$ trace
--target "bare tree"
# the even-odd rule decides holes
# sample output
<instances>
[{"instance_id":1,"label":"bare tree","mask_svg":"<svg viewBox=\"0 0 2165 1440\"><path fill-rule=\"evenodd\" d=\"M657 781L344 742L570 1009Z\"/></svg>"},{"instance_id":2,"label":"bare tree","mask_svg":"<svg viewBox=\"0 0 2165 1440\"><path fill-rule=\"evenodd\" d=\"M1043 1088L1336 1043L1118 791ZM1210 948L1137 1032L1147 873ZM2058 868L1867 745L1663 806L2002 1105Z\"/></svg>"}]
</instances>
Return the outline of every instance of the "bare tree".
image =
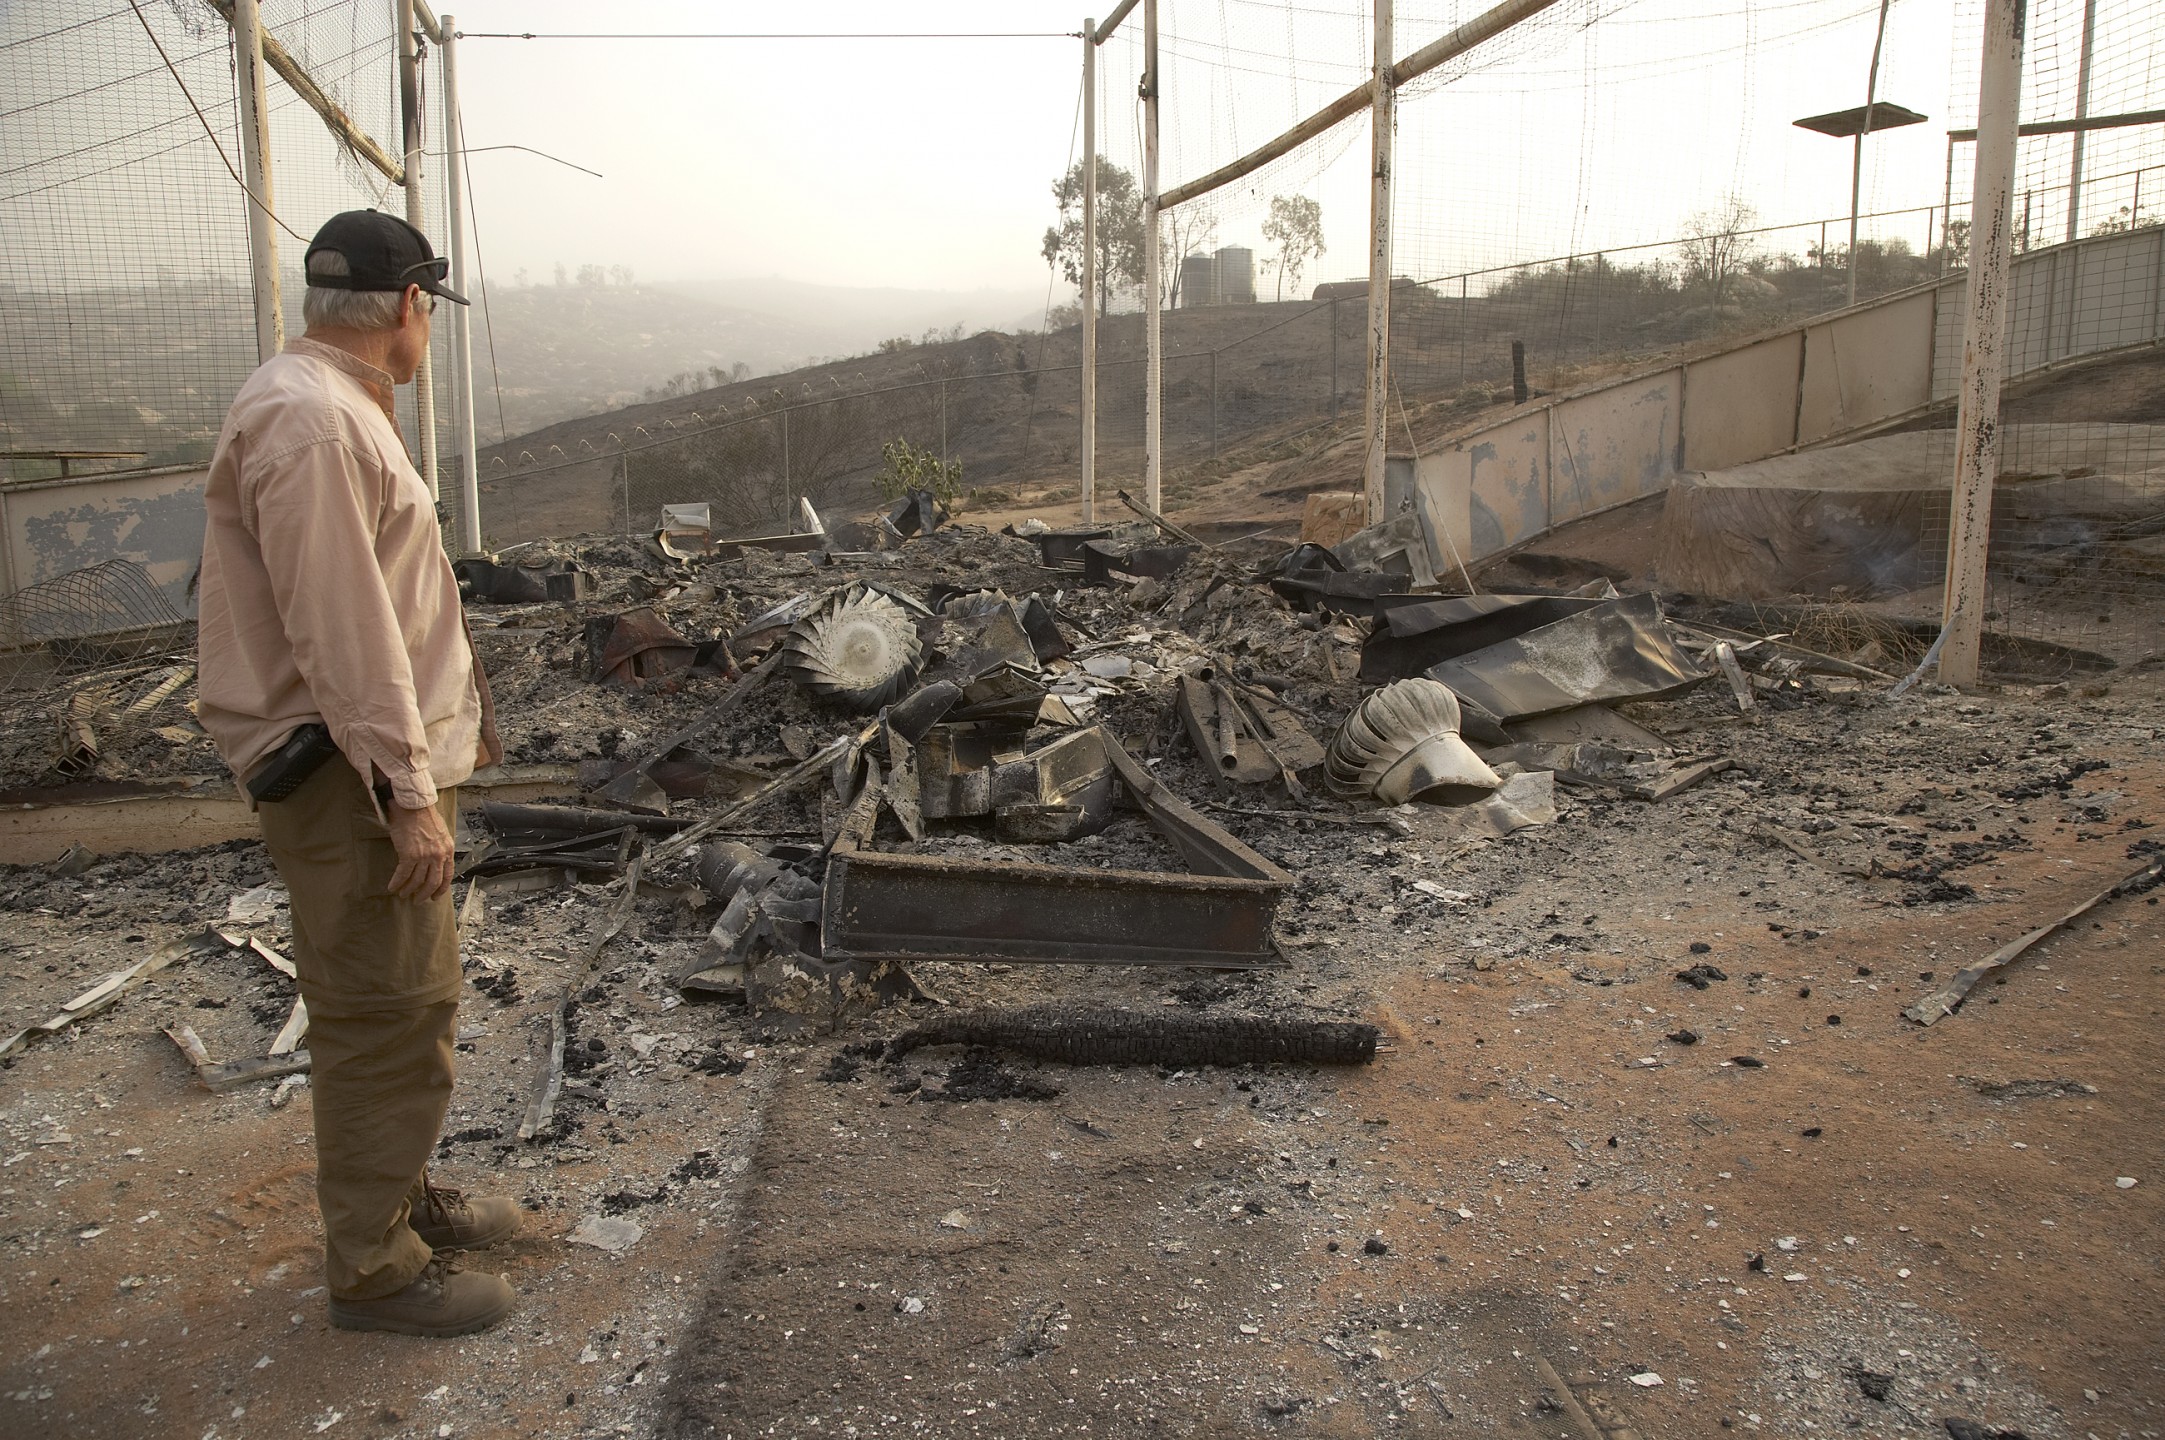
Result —
<instances>
[{"instance_id":1,"label":"bare tree","mask_svg":"<svg viewBox=\"0 0 2165 1440\"><path fill-rule=\"evenodd\" d=\"M1181 299L1182 263L1188 256L1206 251L1216 243L1217 218L1203 208L1191 206L1163 212L1166 263L1161 266L1161 287L1167 291L1165 303L1171 308L1178 308Z\"/></svg>"},{"instance_id":2,"label":"bare tree","mask_svg":"<svg viewBox=\"0 0 2165 1440\"><path fill-rule=\"evenodd\" d=\"M1742 232L1750 230L1758 219L1756 210L1742 198L1732 195L1713 209L1696 212L1688 223L1687 236L1682 245L1686 283L1706 286L1710 306L1718 311L1727 297L1733 279L1745 270L1758 250L1753 239Z\"/></svg>"}]
</instances>

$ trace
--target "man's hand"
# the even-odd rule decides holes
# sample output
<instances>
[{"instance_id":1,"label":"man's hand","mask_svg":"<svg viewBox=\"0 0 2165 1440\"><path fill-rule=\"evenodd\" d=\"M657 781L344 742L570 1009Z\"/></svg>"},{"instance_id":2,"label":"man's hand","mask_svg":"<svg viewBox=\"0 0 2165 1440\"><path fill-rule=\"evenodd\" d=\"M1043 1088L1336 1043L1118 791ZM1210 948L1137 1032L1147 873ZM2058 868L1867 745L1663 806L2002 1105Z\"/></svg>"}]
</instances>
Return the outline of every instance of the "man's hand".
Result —
<instances>
[{"instance_id":1,"label":"man's hand","mask_svg":"<svg viewBox=\"0 0 2165 1440\"><path fill-rule=\"evenodd\" d=\"M434 805L413 809L392 805L387 807L390 835L399 860L388 885L390 895L410 901L432 900L445 893L452 881L455 859L455 843Z\"/></svg>"}]
</instances>

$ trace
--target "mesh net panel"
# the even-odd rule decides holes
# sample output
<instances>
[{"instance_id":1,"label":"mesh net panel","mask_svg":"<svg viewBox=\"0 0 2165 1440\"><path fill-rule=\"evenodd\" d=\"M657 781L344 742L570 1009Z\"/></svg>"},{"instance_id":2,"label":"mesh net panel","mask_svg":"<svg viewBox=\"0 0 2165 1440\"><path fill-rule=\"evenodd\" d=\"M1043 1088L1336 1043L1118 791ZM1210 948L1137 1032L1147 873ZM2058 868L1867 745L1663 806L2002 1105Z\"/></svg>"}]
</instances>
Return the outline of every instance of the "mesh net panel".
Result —
<instances>
[{"instance_id":1,"label":"mesh net panel","mask_svg":"<svg viewBox=\"0 0 2165 1440\"><path fill-rule=\"evenodd\" d=\"M51 0L51 4L0 7L0 298L10 322L0 329L0 449L140 452L148 463L194 463L208 458L228 403L255 363L246 197L232 173L242 165L232 37L227 21L203 0L140 0L140 10L108 0ZM374 207L404 213L404 195L341 143L285 80L265 69L276 239L288 336L301 333L303 239L340 210ZM395 15L387 0L264 0L262 25L362 129L395 155L399 147ZM428 159L424 228L443 251L444 161ZM439 427L449 459L448 325L436 327ZM424 62L424 136L439 151L444 133L431 65ZM8 458L6 479L58 473L49 460ZM399 397L411 441L411 393Z\"/></svg>"}]
</instances>

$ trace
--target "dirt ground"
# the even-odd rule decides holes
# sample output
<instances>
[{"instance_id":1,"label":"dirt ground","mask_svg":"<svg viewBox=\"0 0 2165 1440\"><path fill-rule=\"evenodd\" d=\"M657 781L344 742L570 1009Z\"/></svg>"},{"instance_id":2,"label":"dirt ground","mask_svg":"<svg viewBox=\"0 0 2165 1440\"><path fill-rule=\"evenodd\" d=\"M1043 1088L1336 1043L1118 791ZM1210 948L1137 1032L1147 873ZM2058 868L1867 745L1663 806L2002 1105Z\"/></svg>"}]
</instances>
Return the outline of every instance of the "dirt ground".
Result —
<instances>
[{"instance_id":1,"label":"dirt ground","mask_svg":"<svg viewBox=\"0 0 2165 1440\"><path fill-rule=\"evenodd\" d=\"M2161 891L2107 901L1929 1029L1900 1011L1952 972L2140 868L2165 805L2154 625L2110 636L2122 667L2100 681L1906 697L1815 679L1740 716L1720 684L1628 711L1688 754L1732 758L1735 768L1656 806L1573 789L1556 823L1469 849L1437 809L1381 813L1328 802L1303 819L1230 813L1274 802L1221 794L1163 717L1162 678L1119 681L1103 713L1164 781L1299 877L1278 918L1284 967L1259 972L922 965L922 985L953 1007L1065 1000L1200 1013L1363 1019L1384 1027L1385 1051L1364 1068L1076 1068L954 1049L868 1054L933 1008L920 1003L811 1042L780 1038L734 1004L685 1000L662 976L713 920L674 892L646 897L574 1010L574 1069L557 1125L517 1142L549 999L576 975L609 893L597 887L489 898L466 932L461 1085L440 1151L439 1180L520 1198L523 1234L479 1258L521 1291L513 1320L489 1334L439 1343L329 1329L316 1244L307 1088L203 1092L160 1027L188 1022L218 1060L262 1053L291 1007L291 984L248 949L197 949L110 1010L29 1047L0 1076L0 1431L59 1436L1157 1435L1932 1436L1949 1416L2045 1440L2165 1434ZM282 912L229 908L273 874L258 845L103 859L76 877L29 866L0 869L0 1030L12 1031L158 946L217 928L287 946ZM564 760L620 745L627 709L578 678L576 616L532 611L482 637L520 756ZM827 575L764 560L672 613L720 626ZM1270 620L1255 590L1203 620L1288 665L1330 638ZM724 749L749 766L776 764L809 709L791 700L749 710ZM1031 578L1020 549L986 539L919 573L994 573L1016 594ZM1131 816L1060 859L1133 865L1158 842ZM649 738L727 689L710 679L653 701ZM641 1227L621 1256L566 1238L589 1216ZM1293 701L1333 721L1359 692L1315 679ZM1071 591L1077 615L1117 636L1131 625L1113 601ZM770 834L817 827L813 811L780 806L759 820Z\"/></svg>"}]
</instances>

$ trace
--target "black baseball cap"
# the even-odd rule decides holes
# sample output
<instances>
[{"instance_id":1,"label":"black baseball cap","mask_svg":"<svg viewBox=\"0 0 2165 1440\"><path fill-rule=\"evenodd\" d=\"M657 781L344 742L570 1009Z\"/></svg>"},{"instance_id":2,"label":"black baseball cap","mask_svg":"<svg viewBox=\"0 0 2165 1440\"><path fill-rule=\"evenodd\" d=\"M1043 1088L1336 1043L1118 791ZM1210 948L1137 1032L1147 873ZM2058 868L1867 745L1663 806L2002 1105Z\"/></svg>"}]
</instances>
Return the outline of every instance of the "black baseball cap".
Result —
<instances>
[{"instance_id":1,"label":"black baseball cap","mask_svg":"<svg viewBox=\"0 0 2165 1440\"><path fill-rule=\"evenodd\" d=\"M400 292L409 284L462 306L470 302L444 284L449 262L435 255L426 236L403 218L370 209L344 212L333 217L317 231L307 253L310 259L319 251L333 251L346 258L348 275L319 275L307 267L308 286L366 292Z\"/></svg>"}]
</instances>

